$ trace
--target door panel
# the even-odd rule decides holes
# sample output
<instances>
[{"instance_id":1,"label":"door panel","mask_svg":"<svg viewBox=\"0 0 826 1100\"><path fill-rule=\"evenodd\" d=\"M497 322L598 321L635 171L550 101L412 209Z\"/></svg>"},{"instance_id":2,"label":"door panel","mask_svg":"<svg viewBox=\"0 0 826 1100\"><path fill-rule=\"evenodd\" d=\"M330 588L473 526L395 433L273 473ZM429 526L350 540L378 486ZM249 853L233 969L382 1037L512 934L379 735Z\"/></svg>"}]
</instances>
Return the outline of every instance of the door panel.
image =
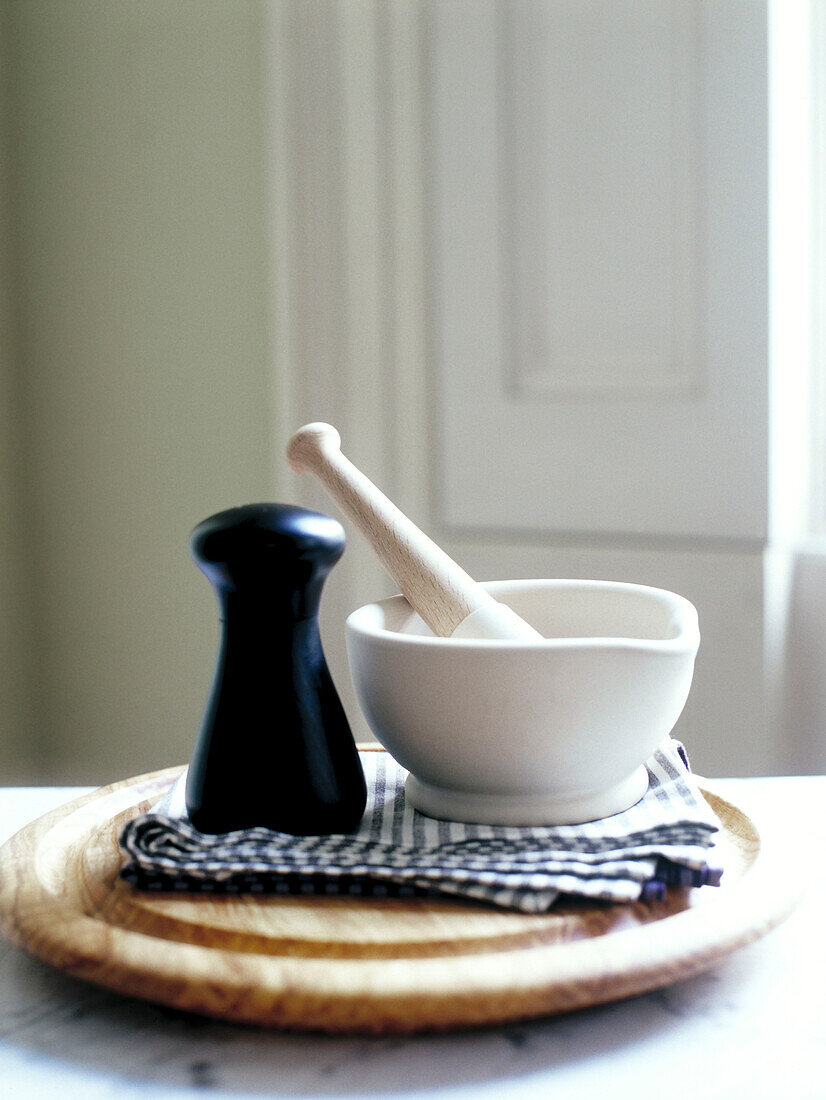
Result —
<instances>
[{"instance_id":1,"label":"door panel","mask_svg":"<svg viewBox=\"0 0 826 1100\"><path fill-rule=\"evenodd\" d=\"M442 520L460 528L658 535L696 539L764 540L766 526L767 259L766 254L766 13L763 4L626 2L474 3L430 6L432 187L435 205L438 305L435 347L438 372Z\"/></svg>"}]
</instances>

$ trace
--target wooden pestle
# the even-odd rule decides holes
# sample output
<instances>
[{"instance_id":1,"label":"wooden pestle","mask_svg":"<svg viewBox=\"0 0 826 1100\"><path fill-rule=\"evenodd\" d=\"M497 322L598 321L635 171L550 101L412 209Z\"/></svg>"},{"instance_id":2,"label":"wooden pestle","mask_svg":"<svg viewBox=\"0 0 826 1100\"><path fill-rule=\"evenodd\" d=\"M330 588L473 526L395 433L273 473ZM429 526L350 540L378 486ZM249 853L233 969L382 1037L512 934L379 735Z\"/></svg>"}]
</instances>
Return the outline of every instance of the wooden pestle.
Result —
<instances>
[{"instance_id":1,"label":"wooden pestle","mask_svg":"<svg viewBox=\"0 0 826 1100\"><path fill-rule=\"evenodd\" d=\"M437 636L524 640L540 640L542 636L507 606L497 601L412 522L363 474L341 452L341 441L338 431L330 425L317 422L302 427L291 439L287 448L287 457L293 471L312 473L370 543L385 569L396 582L412 607Z\"/></svg>"}]
</instances>

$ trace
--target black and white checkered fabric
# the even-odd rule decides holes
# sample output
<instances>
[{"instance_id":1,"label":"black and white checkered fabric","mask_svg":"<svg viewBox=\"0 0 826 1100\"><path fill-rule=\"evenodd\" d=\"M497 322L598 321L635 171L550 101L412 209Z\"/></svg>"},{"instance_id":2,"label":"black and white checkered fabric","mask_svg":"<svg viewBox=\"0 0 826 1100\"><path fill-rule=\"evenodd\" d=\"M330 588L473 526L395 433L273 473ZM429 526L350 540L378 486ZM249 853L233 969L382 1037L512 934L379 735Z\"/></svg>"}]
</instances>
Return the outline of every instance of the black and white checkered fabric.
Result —
<instances>
[{"instance_id":1,"label":"black and white checkered fabric","mask_svg":"<svg viewBox=\"0 0 826 1100\"><path fill-rule=\"evenodd\" d=\"M152 811L131 821L122 832L121 845L129 860L121 875L140 889L231 893L334 894L377 896L451 895L527 912L545 912L562 893L612 901L650 900L662 896L669 885L717 885L722 870L709 861L719 824L693 781L682 745L669 739L648 762L649 790L635 806L614 816L580 825L552 827L510 827L455 823L426 817L406 803L404 788L405 771L385 752L362 752L369 801L360 828L351 834L299 838L259 827L216 836L199 833L186 818L183 775Z\"/></svg>"}]
</instances>

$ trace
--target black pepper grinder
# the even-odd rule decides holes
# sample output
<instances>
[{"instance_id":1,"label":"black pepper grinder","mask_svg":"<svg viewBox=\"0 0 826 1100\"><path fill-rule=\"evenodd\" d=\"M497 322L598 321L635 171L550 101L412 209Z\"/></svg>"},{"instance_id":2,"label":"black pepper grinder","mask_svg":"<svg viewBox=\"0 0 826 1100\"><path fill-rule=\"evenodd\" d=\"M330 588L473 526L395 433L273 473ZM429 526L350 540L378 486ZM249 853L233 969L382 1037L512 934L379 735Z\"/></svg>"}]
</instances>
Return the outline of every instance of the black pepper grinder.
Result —
<instances>
[{"instance_id":1,"label":"black pepper grinder","mask_svg":"<svg viewBox=\"0 0 826 1100\"><path fill-rule=\"evenodd\" d=\"M204 833L220 833L259 825L300 836L349 832L358 826L366 804L365 780L350 728L323 655L317 615L324 580L343 552L345 540L343 527L329 516L290 505L267 503L237 507L207 518L193 530L190 540L191 554L214 587L220 609L221 637L213 682L200 725L186 783L186 806L193 825Z\"/></svg>"}]
</instances>

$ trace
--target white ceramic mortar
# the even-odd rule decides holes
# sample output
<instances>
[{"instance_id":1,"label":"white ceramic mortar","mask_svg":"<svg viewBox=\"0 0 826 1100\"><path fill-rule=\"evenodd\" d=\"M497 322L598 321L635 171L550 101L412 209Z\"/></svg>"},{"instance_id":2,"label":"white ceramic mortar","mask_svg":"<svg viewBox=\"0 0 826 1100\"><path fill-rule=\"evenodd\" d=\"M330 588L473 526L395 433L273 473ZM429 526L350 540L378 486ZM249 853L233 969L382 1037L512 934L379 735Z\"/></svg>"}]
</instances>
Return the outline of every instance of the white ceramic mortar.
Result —
<instances>
[{"instance_id":1,"label":"white ceramic mortar","mask_svg":"<svg viewBox=\"0 0 826 1100\"><path fill-rule=\"evenodd\" d=\"M346 621L346 637L351 670L358 701L377 740L409 771L406 794L415 807L432 817L492 824L517 825L578 823L618 812L634 804L648 788L645 762L672 730L688 697L699 640L697 612L687 599L664 590L618 582L582 580L494 581L483 586L545 636L537 642L434 636L401 595L359 608Z\"/></svg>"}]
</instances>

